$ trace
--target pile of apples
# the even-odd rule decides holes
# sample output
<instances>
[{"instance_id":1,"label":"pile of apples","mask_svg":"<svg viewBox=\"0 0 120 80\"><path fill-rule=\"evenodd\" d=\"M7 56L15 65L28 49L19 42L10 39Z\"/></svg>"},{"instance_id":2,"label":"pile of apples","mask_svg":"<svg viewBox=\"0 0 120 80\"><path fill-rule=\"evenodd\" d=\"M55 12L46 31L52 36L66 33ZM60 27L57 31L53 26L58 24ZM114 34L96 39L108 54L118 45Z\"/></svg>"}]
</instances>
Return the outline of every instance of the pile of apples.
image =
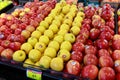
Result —
<instances>
[{"instance_id":1,"label":"pile of apples","mask_svg":"<svg viewBox=\"0 0 120 80\"><path fill-rule=\"evenodd\" d=\"M33 35L36 35L36 32L32 33L33 32L42 20L44 20L44 19L54 7L56 3L57 2L53 0L52 2L49 1L45 2L39 1L41 2L29 2L25 4L24 8L20 9L17 9L10 14L2 13L0 16L0 52L1 57L9 59L12 59L12 56L14 52L15 51L19 50L21 46L25 41L26 43L26 41L31 34Z\"/></svg>"}]
</instances>

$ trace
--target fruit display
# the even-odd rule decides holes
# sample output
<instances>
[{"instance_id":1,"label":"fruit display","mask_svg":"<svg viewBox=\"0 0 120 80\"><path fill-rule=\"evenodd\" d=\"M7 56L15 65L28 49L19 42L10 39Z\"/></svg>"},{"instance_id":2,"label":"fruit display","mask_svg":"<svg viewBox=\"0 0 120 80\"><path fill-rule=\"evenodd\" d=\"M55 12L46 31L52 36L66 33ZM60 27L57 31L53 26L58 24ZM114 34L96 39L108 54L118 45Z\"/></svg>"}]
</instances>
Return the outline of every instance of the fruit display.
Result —
<instances>
[{"instance_id":1,"label":"fruit display","mask_svg":"<svg viewBox=\"0 0 120 80\"><path fill-rule=\"evenodd\" d=\"M0 1L0 10L4 9L6 7L13 2L9 1Z\"/></svg>"},{"instance_id":2,"label":"fruit display","mask_svg":"<svg viewBox=\"0 0 120 80\"><path fill-rule=\"evenodd\" d=\"M114 17L115 13L114 12L114 8L112 8L110 4L104 4L104 5L100 7L90 6L82 6L82 4L76 5L77 0L73 1L74 0L66 0L68 1L62 0L61 0L58 4L56 0L53 0L49 1L49 0L45 2L40 1L34 2L30 2L26 3L22 9L17 9L10 14L8 14L4 13L0 15L0 54L2 58L6 58L6 59L14 61L18 63L23 63L23 67L25 68L27 67L42 68L51 70L50 74L51 73L57 72L66 73L59 76L61 76L67 78L71 77L67 75L66 74L77 76L79 78L83 78L93 80L119 80L120 66L120 44L119 46L120 40L120 35L115 32L115 24ZM117 13L118 17L118 21L119 19L120 13L119 9ZM120 28L118 32L120 33ZM118 22L118 26L119 24L119 20Z\"/></svg>"},{"instance_id":3,"label":"fruit display","mask_svg":"<svg viewBox=\"0 0 120 80\"><path fill-rule=\"evenodd\" d=\"M40 32L39 31L35 31L36 28L39 24L49 13L54 7L56 3L55 1L49 2L51 1L44 2L40 1L42 2L29 2L25 4L24 8L20 9L16 9L10 14L2 13L0 16L0 42L1 52L0 50L1 54L0 53L1 57L9 59L13 59L12 58L13 53L21 48L27 47L25 48L27 48L26 52L28 52L30 48L31 50L32 48L33 47L29 44L26 44L22 45L30 36L34 36L34 38L31 38L27 41L30 43L34 44L36 39L36 38L40 36ZM24 54L25 55L23 51L21 52L18 51L19 55L23 55L25 58ZM32 42L30 41L35 40ZM16 59L15 57L14 59ZM29 6L30 5L32 6ZM20 60L21 62L21 59Z\"/></svg>"}]
</instances>

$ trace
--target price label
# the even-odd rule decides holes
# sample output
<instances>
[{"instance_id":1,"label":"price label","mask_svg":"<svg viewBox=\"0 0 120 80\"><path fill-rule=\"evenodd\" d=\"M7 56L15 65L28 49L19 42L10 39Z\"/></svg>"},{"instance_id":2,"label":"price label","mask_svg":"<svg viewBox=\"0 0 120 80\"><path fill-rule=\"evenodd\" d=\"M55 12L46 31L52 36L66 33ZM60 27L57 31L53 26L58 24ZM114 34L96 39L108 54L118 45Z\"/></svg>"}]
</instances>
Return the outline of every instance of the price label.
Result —
<instances>
[{"instance_id":1,"label":"price label","mask_svg":"<svg viewBox=\"0 0 120 80\"><path fill-rule=\"evenodd\" d=\"M26 75L28 76L26 77L37 80L42 80L42 73L43 72L39 71L40 72L28 69L27 70Z\"/></svg>"}]
</instances>

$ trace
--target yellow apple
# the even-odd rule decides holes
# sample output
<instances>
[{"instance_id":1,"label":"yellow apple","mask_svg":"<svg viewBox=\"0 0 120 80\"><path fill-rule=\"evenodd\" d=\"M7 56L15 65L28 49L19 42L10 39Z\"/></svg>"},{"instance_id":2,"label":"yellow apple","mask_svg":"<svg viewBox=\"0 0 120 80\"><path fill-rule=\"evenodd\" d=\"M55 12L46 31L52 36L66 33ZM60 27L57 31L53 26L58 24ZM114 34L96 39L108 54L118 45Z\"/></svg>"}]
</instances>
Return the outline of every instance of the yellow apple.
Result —
<instances>
[{"instance_id":1,"label":"yellow apple","mask_svg":"<svg viewBox=\"0 0 120 80\"><path fill-rule=\"evenodd\" d=\"M30 10L30 8L24 8L25 13L26 12L29 12Z\"/></svg>"},{"instance_id":2,"label":"yellow apple","mask_svg":"<svg viewBox=\"0 0 120 80\"><path fill-rule=\"evenodd\" d=\"M33 37L29 37L31 38L28 38L27 42L29 43L34 47L37 42L38 42L37 38Z\"/></svg>"},{"instance_id":3,"label":"yellow apple","mask_svg":"<svg viewBox=\"0 0 120 80\"><path fill-rule=\"evenodd\" d=\"M67 14L68 13L70 9L70 5L68 4L62 8L62 12L63 14Z\"/></svg>"},{"instance_id":4,"label":"yellow apple","mask_svg":"<svg viewBox=\"0 0 120 80\"><path fill-rule=\"evenodd\" d=\"M52 30L49 29L45 31L44 34L45 35L49 37L49 39L52 39L54 36L54 34Z\"/></svg>"},{"instance_id":5,"label":"yellow apple","mask_svg":"<svg viewBox=\"0 0 120 80\"><path fill-rule=\"evenodd\" d=\"M62 42L62 43L60 47L60 49L65 49L69 51L71 51L72 47L72 45L69 41L66 41Z\"/></svg>"},{"instance_id":6,"label":"yellow apple","mask_svg":"<svg viewBox=\"0 0 120 80\"><path fill-rule=\"evenodd\" d=\"M71 33L66 33L64 37L65 42L66 41L70 41L68 42L74 43L75 41L75 35Z\"/></svg>"},{"instance_id":7,"label":"yellow apple","mask_svg":"<svg viewBox=\"0 0 120 80\"><path fill-rule=\"evenodd\" d=\"M60 46L59 43L60 42L58 42L54 40L50 42L48 46L48 47L52 47L53 48L57 50L55 51L58 51Z\"/></svg>"},{"instance_id":8,"label":"yellow apple","mask_svg":"<svg viewBox=\"0 0 120 80\"><path fill-rule=\"evenodd\" d=\"M56 57L57 52L54 48L50 47L47 47L44 52L44 56L48 56L52 58Z\"/></svg>"},{"instance_id":9,"label":"yellow apple","mask_svg":"<svg viewBox=\"0 0 120 80\"><path fill-rule=\"evenodd\" d=\"M70 28L69 25L65 24L62 24L60 27L60 29L66 29L68 32Z\"/></svg>"},{"instance_id":10,"label":"yellow apple","mask_svg":"<svg viewBox=\"0 0 120 80\"><path fill-rule=\"evenodd\" d=\"M46 44L47 46L49 42L50 41L48 36L44 35L39 38L39 42L42 42Z\"/></svg>"},{"instance_id":11,"label":"yellow apple","mask_svg":"<svg viewBox=\"0 0 120 80\"><path fill-rule=\"evenodd\" d=\"M40 24L40 26L42 26L46 28L46 30L49 26L49 24L45 21L41 21Z\"/></svg>"},{"instance_id":12,"label":"yellow apple","mask_svg":"<svg viewBox=\"0 0 120 80\"><path fill-rule=\"evenodd\" d=\"M58 33L58 35L60 35L64 36L68 31L65 29L60 29Z\"/></svg>"},{"instance_id":13,"label":"yellow apple","mask_svg":"<svg viewBox=\"0 0 120 80\"><path fill-rule=\"evenodd\" d=\"M70 59L70 55L71 55L69 51L65 49L62 49L58 52L57 57L61 57L64 61L68 61Z\"/></svg>"},{"instance_id":14,"label":"yellow apple","mask_svg":"<svg viewBox=\"0 0 120 80\"><path fill-rule=\"evenodd\" d=\"M64 38L62 35L58 35L54 37L54 40L58 42L60 44L63 42Z\"/></svg>"},{"instance_id":15,"label":"yellow apple","mask_svg":"<svg viewBox=\"0 0 120 80\"><path fill-rule=\"evenodd\" d=\"M63 23L69 25L71 28L72 22L72 20L68 19L65 19Z\"/></svg>"},{"instance_id":16,"label":"yellow apple","mask_svg":"<svg viewBox=\"0 0 120 80\"><path fill-rule=\"evenodd\" d=\"M17 50L19 51L15 51L12 56L14 61L20 62L24 61L26 57L26 53L22 50Z\"/></svg>"},{"instance_id":17,"label":"yellow apple","mask_svg":"<svg viewBox=\"0 0 120 80\"><path fill-rule=\"evenodd\" d=\"M75 17L74 22L77 22L82 23L83 19L82 17Z\"/></svg>"},{"instance_id":18,"label":"yellow apple","mask_svg":"<svg viewBox=\"0 0 120 80\"><path fill-rule=\"evenodd\" d=\"M38 26L36 30L40 31L42 35L46 29L44 26L39 26L39 28Z\"/></svg>"},{"instance_id":19,"label":"yellow apple","mask_svg":"<svg viewBox=\"0 0 120 80\"><path fill-rule=\"evenodd\" d=\"M55 20L59 20L61 23L63 19L63 16L61 15L59 15L55 17Z\"/></svg>"},{"instance_id":20,"label":"yellow apple","mask_svg":"<svg viewBox=\"0 0 120 80\"><path fill-rule=\"evenodd\" d=\"M40 51L36 49L32 49L32 51L31 49L28 55L28 57L32 62L36 62L40 60L41 56L41 52Z\"/></svg>"},{"instance_id":21,"label":"yellow apple","mask_svg":"<svg viewBox=\"0 0 120 80\"><path fill-rule=\"evenodd\" d=\"M61 21L59 20L53 20L52 24L54 24L58 26L59 27L61 25Z\"/></svg>"},{"instance_id":22,"label":"yellow apple","mask_svg":"<svg viewBox=\"0 0 120 80\"><path fill-rule=\"evenodd\" d=\"M20 49L26 52L27 55L31 49L32 50L33 47L32 46L30 43L27 42L22 44Z\"/></svg>"},{"instance_id":23,"label":"yellow apple","mask_svg":"<svg viewBox=\"0 0 120 80\"><path fill-rule=\"evenodd\" d=\"M50 67L51 58L48 56L42 56L39 62L39 66L41 67L48 68Z\"/></svg>"},{"instance_id":24,"label":"yellow apple","mask_svg":"<svg viewBox=\"0 0 120 80\"><path fill-rule=\"evenodd\" d=\"M85 16L84 12L78 12L77 15L79 17L85 18Z\"/></svg>"},{"instance_id":25,"label":"yellow apple","mask_svg":"<svg viewBox=\"0 0 120 80\"><path fill-rule=\"evenodd\" d=\"M31 35L31 36L36 38L39 39L41 35L41 32L37 30L35 31L33 31Z\"/></svg>"},{"instance_id":26,"label":"yellow apple","mask_svg":"<svg viewBox=\"0 0 120 80\"><path fill-rule=\"evenodd\" d=\"M31 32L35 31L35 27L31 25L29 25L26 27L26 31L27 29L30 33Z\"/></svg>"},{"instance_id":27,"label":"yellow apple","mask_svg":"<svg viewBox=\"0 0 120 80\"><path fill-rule=\"evenodd\" d=\"M23 11L18 15L21 17L25 15L25 12Z\"/></svg>"},{"instance_id":28,"label":"yellow apple","mask_svg":"<svg viewBox=\"0 0 120 80\"><path fill-rule=\"evenodd\" d=\"M77 26L73 26L70 30L70 32L76 36L80 33L80 28Z\"/></svg>"},{"instance_id":29,"label":"yellow apple","mask_svg":"<svg viewBox=\"0 0 120 80\"><path fill-rule=\"evenodd\" d=\"M37 42L35 45L34 49L36 49L40 51L42 54L46 48L46 47L45 43L41 42Z\"/></svg>"},{"instance_id":30,"label":"yellow apple","mask_svg":"<svg viewBox=\"0 0 120 80\"><path fill-rule=\"evenodd\" d=\"M33 63L30 59L26 59L23 64L23 67L30 67L34 65L34 61Z\"/></svg>"},{"instance_id":31,"label":"yellow apple","mask_svg":"<svg viewBox=\"0 0 120 80\"><path fill-rule=\"evenodd\" d=\"M46 23L51 24L53 19L53 18L49 16L45 18L45 22L48 22Z\"/></svg>"},{"instance_id":32,"label":"yellow apple","mask_svg":"<svg viewBox=\"0 0 120 80\"><path fill-rule=\"evenodd\" d=\"M62 71L64 67L63 59L59 57L55 57L57 58L53 58L50 63L50 68L53 70L58 71Z\"/></svg>"},{"instance_id":33,"label":"yellow apple","mask_svg":"<svg viewBox=\"0 0 120 80\"><path fill-rule=\"evenodd\" d=\"M54 34L58 32L58 26L55 24L51 24L49 28L49 29L53 31Z\"/></svg>"},{"instance_id":34,"label":"yellow apple","mask_svg":"<svg viewBox=\"0 0 120 80\"><path fill-rule=\"evenodd\" d=\"M75 20L72 24L72 26L76 26L80 28L81 28L82 24L80 22L76 21Z\"/></svg>"},{"instance_id":35,"label":"yellow apple","mask_svg":"<svg viewBox=\"0 0 120 80\"><path fill-rule=\"evenodd\" d=\"M56 15L56 13L50 13L48 16L53 18L54 19Z\"/></svg>"}]
</instances>

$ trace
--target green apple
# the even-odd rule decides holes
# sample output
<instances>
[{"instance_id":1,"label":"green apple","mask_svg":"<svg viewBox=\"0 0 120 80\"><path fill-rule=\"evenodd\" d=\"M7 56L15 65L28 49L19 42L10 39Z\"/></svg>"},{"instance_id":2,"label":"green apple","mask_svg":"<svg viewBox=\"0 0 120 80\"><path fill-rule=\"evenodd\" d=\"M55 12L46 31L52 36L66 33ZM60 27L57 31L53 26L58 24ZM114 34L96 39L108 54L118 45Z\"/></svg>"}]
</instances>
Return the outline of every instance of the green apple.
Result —
<instances>
[{"instance_id":1,"label":"green apple","mask_svg":"<svg viewBox=\"0 0 120 80\"><path fill-rule=\"evenodd\" d=\"M44 26L40 26L35 29L41 32L41 34L43 34L45 30L46 30Z\"/></svg>"},{"instance_id":2,"label":"green apple","mask_svg":"<svg viewBox=\"0 0 120 80\"><path fill-rule=\"evenodd\" d=\"M63 42L64 38L62 35L58 35L54 37L54 41L56 41L60 44Z\"/></svg>"},{"instance_id":3,"label":"green apple","mask_svg":"<svg viewBox=\"0 0 120 80\"><path fill-rule=\"evenodd\" d=\"M55 24L51 24L49 28L49 29L53 31L54 34L58 32L58 26Z\"/></svg>"},{"instance_id":4,"label":"green apple","mask_svg":"<svg viewBox=\"0 0 120 80\"><path fill-rule=\"evenodd\" d=\"M50 47L47 47L44 52L44 56L48 56L52 58L56 57L57 52L54 48Z\"/></svg>"},{"instance_id":5,"label":"green apple","mask_svg":"<svg viewBox=\"0 0 120 80\"><path fill-rule=\"evenodd\" d=\"M30 43L27 42L22 44L20 49L26 52L27 55L31 49L32 50L33 47L32 46Z\"/></svg>"},{"instance_id":6,"label":"green apple","mask_svg":"<svg viewBox=\"0 0 120 80\"><path fill-rule=\"evenodd\" d=\"M53 18L49 16L45 18L45 22L48 22L46 23L51 24L53 19Z\"/></svg>"},{"instance_id":7,"label":"green apple","mask_svg":"<svg viewBox=\"0 0 120 80\"><path fill-rule=\"evenodd\" d=\"M40 51L36 49L32 49L32 51L31 49L28 55L28 57L31 61L36 62L40 60L41 56L41 52Z\"/></svg>"},{"instance_id":8,"label":"green apple","mask_svg":"<svg viewBox=\"0 0 120 80\"><path fill-rule=\"evenodd\" d=\"M58 33L58 35L60 35L64 36L68 31L65 29L60 29Z\"/></svg>"},{"instance_id":9,"label":"green apple","mask_svg":"<svg viewBox=\"0 0 120 80\"><path fill-rule=\"evenodd\" d=\"M41 21L40 24L40 26L42 26L46 28L46 30L49 26L49 24L45 21Z\"/></svg>"},{"instance_id":10,"label":"green apple","mask_svg":"<svg viewBox=\"0 0 120 80\"><path fill-rule=\"evenodd\" d=\"M53 48L57 50L55 51L58 51L60 46L59 43L60 42L58 42L54 40L50 42L48 46L48 47L52 47Z\"/></svg>"},{"instance_id":11,"label":"green apple","mask_svg":"<svg viewBox=\"0 0 120 80\"><path fill-rule=\"evenodd\" d=\"M19 62L23 62L24 61L26 57L26 54L23 50L19 50L14 52L12 58L13 56L13 60Z\"/></svg>"},{"instance_id":12,"label":"green apple","mask_svg":"<svg viewBox=\"0 0 120 80\"><path fill-rule=\"evenodd\" d=\"M72 47L72 45L69 41L66 41L62 42L62 43L60 47L60 49L65 49L69 51L71 51Z\"/></svg>"},{"instance_id":13,"label":"green apple","mask_svg":"<svg viewBox=\"0 0 120 80\"><path fill-rule=\"evenodd\" d=\"M49 39L52 39L54 36L54 34L52 30L49 29L45 31L44 34L45 35L49 37Z\"/></svg>"},{"instance_id":14,"label":"green apple","mask_svg":"<svg viewBox=\"0 0 120 80\"><path fill-rule=\"evenodd\" d=\"M28 38L27 42L29 43L34 47L37 42L38 42L37 38L33 37L29 37L31 38Z\"/></svg>"},{"instance_id":15,"label":"green apple","mask_svg":"<svg viewBox=\"0 0 120 80\"><path fill-rule=\"evenodd\" d=\"M72 43L76 42L75 41L75 35L71 33L66 33L64 37L64 40L68 41Z\"/></svg>"},{"instance_id":16,"label":"green apple","mask_svg":"<svg viewBox=\"0 0 120 80\"><path fill-rule=\"evenodd\" d=\"M80 32L80 28L78 26L74 26L70 29L70 33L74 34L76 37Z\"/></svg>"},{"instance_id":17,"label":"green apple","mask_svg":"<svg viewBox=\"0 0 120 80\"><path fill-rule=\"evenodd\" d=\"M37 42L34 47L34 49L36 49L40 51L42 54L46 48L46 47L45 43L41 42Z\"/></svg>"},{"instance_id":18,"label":"green apple","mask_svg":"<svg viewBox=\"0 0 120 80\"><path fill-rule=\"evenodd\" d=\"M63 58L63 59L65 62L69 60L70 59L70 55L71 55L69 51L65 49L62 49L58 52L57 57L59 57Z\"/></svg>"},{"instance_id":19,"label":"green apple","mask_svg":"<svg viewBox=\"0 0 120 80\"><path fill-rule=\"evenodd\" d=\"M70 28L69 25L65 24L62 24L60 27L60 29L66 29L68 32Z\"/></svg>"},{"instance_id":20,"label":"green apple","mask_svg":"<svg viewBox=\"0 0 120 80\"><path fill-rule=\"evenodd\" d=\"M49 42L50 41L48 36L44 35L39 38L39 42L42 42L46 44L47 46Z\"/></svg>"},{"instance_id":21,"label":"green apple","mask_svg":"<svg viewBox=\"0 0 120 80\"><path fill-rule=\"evenodd\" d=\"M39 39L41 35L42 35L40 31L36 30L37 31L33 31L31 35L31 37L35 37L35 38Z\"/></svg>"},{"instance_id":22,"label":"green apple","mask_svg":"<svg viewBox=\"0 0 120 80\"><path fill-rule=\"evenodd\" d=\"M48 68L50 67L50 63L52 59L48 56L42 56L39 62L39 66L42 67L49 69Z\"/></svg>"}]
</instances>

